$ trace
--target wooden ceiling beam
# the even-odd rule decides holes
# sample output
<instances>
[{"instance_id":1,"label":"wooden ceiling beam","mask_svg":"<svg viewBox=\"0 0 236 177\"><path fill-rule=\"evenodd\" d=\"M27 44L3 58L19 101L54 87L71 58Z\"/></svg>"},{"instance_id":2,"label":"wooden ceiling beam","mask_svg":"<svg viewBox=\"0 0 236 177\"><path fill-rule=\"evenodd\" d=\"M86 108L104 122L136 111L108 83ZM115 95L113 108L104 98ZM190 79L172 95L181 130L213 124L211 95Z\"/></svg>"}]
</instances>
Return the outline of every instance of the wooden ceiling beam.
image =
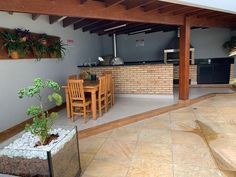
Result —
<instances>
[{"instance_id":1,"label":"wooden ceiling beam","mask_svg":"<svg viewBox=\"0 0 236 177\"><path fill-rule=\"evenodd\" d=\"M67 18L63 20L63 27L66 27L73 24L83 20L83 18L73 17L67 17Z\"/></svg>"},{"instance_id":2,"label":"wooden ceiling beam","mask_svg":"<svg viewBox=\"0 0 236 177\"><path fill-rule=\"evenodd\" d=\"M161 2L157 4L149 4L143 8L144 10L144 12L151 12L155 10L158 10L162 8L166 8L171 6L174 4L167 3L163 3Z\"/></svg>"},{"instance_id":3,"label":"wooden ceiling beam","mask_svg":"<svg viewBox=\"0 0 236 177\"><path fill-rule=\"evenodd\" d=\"M202 11L202 9L196 8L189 7L191 8L185 10L181 10L177 11L179 10L173 12L173 15L185 15L189 16L187 14L193 13L191 14L198 13L196 12Z\"/></svg>"},{"instance_id":4,"label":"wooden ceiling beam","mask_svg":"<svg viewBox=\"0 0 236 177\"><path fill-rule=\"evenodd\" d=\"M138 8L144 5L149 4L156 1L157 0L148 0L150 1L144 0L126 0L126 9L128 10L136 8Z\"/></svg>"},{"instance_id":5,"label":"wooden ceiling beam","mask_svg":"<svg viewBox=\"0 0 236 177\"><path fill-rule=\"evenodd\" d=\"M111 28L121 25L125 24L125 22L114 22L109 24L105 26L104 26L99 29L95 30L91 30L90 33L94 33L103 34L104 33L105 35L105 30Z\"/></svg>"},{"instance_id":6,"label":"wooden ceiling beam","mask_svg":"<svg viewBox=\"0 0 236 177\"><path fill-rule=\"evenodd\" d=\"M38 1L26 0L22 1L16 0L11 0L11 4L7 1L0 1L0 11L4 11L8 12L11 11L15 12L43 14L52 15L74 17L86 18L103 19L112 20L133 22L148 23L165 24L174 25L183 25L184 21L184 16L174 16L171 14L161 14L157 12L147 14L140 8L135 9L137 10L131 12L125 9L125 6L120 5L118 6L114 6L111 8L104 8L104 1L96 1L92 0L82 5L76 0L58 0L55 4L55 0L42 0ZM213 27L210 25L214 25L214 27L232 27L236 25L234 24L223 21L218 21L217 25L214 20L212 21L208 19L209 23L207 25L205 20L203 19L203 23L208 27ZM193 19L191 25L196 26L195 21L198 25L201 18L197 20Z\"/></svg>"},{"instance_id":7,"label":"wooden ceiling beam","mask_svg":"<svg viewBox=\"0 0 236 177\"><path fill-rule=\"evenodd\" d=\"M80 4L84 4L87 0L79 0Z\"/></svg>"},{"instance_id":8,"label":"wooden ceiling beam","mask_svg":"<svg viewBox=\"0 0 236 177\"><path fill-rule=\"evenodd\" d=\"M125 26L121 28L116 29L108 31L103 31L105 32L100 33L100 35L107 34L111 35L112 34L116 33L117 34L123 31L124 31L136 28L137 27L142 26L145 24L135 23L132 23L128 24Z\"/></svg>"},{"instance_id":9,"label":"wooden ceiling beam","mask_svg":"<svg viewBox=\"0 0 236 177\"><path fill-rule=\"evenodd\" d=\"M74 30L76 30L80 28L85 27L94 23L96 23L96 20L90 19L83 19L83 20L78 22L74 24Z\"/></svg>"},{"instance_id":10,"label":"wooden ceiling beam","mask_svg":"<svg viewBox=\"0 0 236 177\"><path fill-rule=\"evenodd\" d=\"M90 29L90 33L98 33L104 31L104 29L110 28L121 24L121 22L113 21L109 21L111 22L106 22L108 23L95 27L97 28Z\"/></svg>"},{"instance_id":11,"label":"wooden ceiling beam","mask_svg":"<svg viewBox=\"0 0 236 177\"><path fill-rule=\"evenodd\" d=\"M52 17L50 14L49 19L49 23L52 24L58 21L61 17L62 16L57 16L53 15Z\"/></svg>"},{"instance_id":12,"label":"wooden ceiling beam","mask_svg":"<svg viewBox=\"0 0 236 177\"><path fill-rule=\"evenodd\" d=\"M90 23L90 24L84 27L83 26L83 30L82 28L83 32L90 30L90 29L102 24L103 22L104 24L104 20L98 20L93 23Z\"/></svg>"},{"instance_id":13,"label":"wooden ceiling beam","mask_svg":"<svg viewBox=\"0 0 236 177\"><path fill-rule=\"evenodd\" d=\"M106 0L105 3L106 7L111 7L119 4L125 1L126 0Z\"/></svg>"},{"instance_id":14,"label":"wooden ceiling beam","mask_svg":"<svg viewBox=\"0 0 236 177\"><path fill-rule=\"evenodd\" d=\"M134 32L138 32L138 31L147 29L153 27L157 26L153 24L141 24L140 26L131 28L130 29L122 30L122 31L115 33L119 35L120 34L126 34Z\"/></svg>"},{"instance_id":15,"label":"wooden ceiling beam","mask_svg":"<svg viewBox=\"0 0 236 177\"><path fill-rule=\"evenodd\" d=\"M99 29L103 29L102 28L107 26L108 25L112 23L114 23L114 22L106 20L103 20L99 22L85 27L84 26L83 31L91 31Z\"/></svg>"},{"instance_id":16,"label":"wooden ceiling beam","mask_svg":"<svg viewBox=\"0 0 236 177\"><path fill-rule=\"evenodd\" d=\"M202 13L199 15L196 16L199 18L207 18L208 16L218 14L218 12L212 11L208 11L210 12Z\"/></svg>"},{"instance_id":17,"label":"wooden ceiling beam","mask_svg":"<svg viewBox=\"0 0 236 177\"><path fill-rule=\"evenodd\" d=\"M182 15L186 13L186 12L190 12L194 9L196 8L188 7L184 7L186 8L177 9L174 11L172 11L172 14L175 15Z\"/></svg>"},{"instance_id":18,"label":"wooden ceiling beam","mask_svg":"<svg viewBox=\"0 0 236 177\"><path fill-rule=\"evenodd\" d=\"M157 10L162 14L163 13L170 13L175 10L179 8L181 8L181 6L177 4L172 4L172 6L170 6L163 8Z\"/></svg>"},{"instance_id":19,"label":"wooden ceiling beam","mask_svg":"<svg viewBox=\"0 0 236 177\"><path fill-rule=\"evenodd\" d=\"M32 14L31 17L32 15L32 20L34 20L34 21L38 19L40 15L38 14Z\"/></svg>"}]
</instances>

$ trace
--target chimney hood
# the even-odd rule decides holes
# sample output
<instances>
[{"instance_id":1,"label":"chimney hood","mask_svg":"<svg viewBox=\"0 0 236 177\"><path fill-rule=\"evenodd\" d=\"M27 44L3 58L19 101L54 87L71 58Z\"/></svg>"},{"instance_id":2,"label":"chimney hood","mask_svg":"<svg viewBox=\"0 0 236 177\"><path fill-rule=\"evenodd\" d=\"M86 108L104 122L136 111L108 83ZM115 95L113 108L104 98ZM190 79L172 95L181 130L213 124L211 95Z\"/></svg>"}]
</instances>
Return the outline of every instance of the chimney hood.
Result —
<instances>
[{"instance_id":1,"label":"chimney hood","mask_svg":"<svg viewBox=\"0 0 236 177\"><path fill-rule=\"evenodd\" d=\"M111 64L114 65L120 65L124 64L123 58L122 60L120 57L117 57L117 46L116 35L114 32L113 37L113 49L114 57L111 61Z\"/></svg>"},{"instance_id":2,"label":"chimney hood","mask_svg":"<svg viewBox=\"0 0 236 177\"><path fill-rule=\"evenodd\" d=\"M177 37L174 37L164 49L164 62L167 63L177 63L175 64L179 63L179 51L180 45L179 47L180 43L180 34L179 29L176 36ZM191 64L194 64L194 55L195 49L190 43L190 56Z\"/></svg>"}]
</instances>

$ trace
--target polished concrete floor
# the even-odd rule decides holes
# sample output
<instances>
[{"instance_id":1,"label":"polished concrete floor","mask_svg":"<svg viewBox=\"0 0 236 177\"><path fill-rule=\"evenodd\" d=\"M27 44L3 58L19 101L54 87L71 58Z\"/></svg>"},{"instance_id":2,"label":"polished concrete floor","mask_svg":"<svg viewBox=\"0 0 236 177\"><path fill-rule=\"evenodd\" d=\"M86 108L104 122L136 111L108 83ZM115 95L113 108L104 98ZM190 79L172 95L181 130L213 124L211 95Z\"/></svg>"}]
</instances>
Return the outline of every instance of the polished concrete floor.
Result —
<instances>
[{"instance_id":1,"label":"polished concrete floor","mask_svg":"<svg viewBox=\"0 0 236 177\"><path fill-rule=\"evenodd\" d=\"M114 106L106 113L101 117L98 117L97 120L93 120L90 115L86 124L84 123L83 118L79 116L75 118L75 122L71 122L73 121L67 119L66 111L65 109L59 112L59 114L58 118L56 122L56 125L77 125L78 129L81 130L85 129L99 125L109 122L127 117L133 115L159 108L174 104L178 101L178 89L174 89L174 94L171 98L171 96L166 96L168 97L163 96L157 97L155 96L151 98L119 97L116 98L116 101ZM190 98L194 98L211 93L232 93L232 90L228 88L191 88L190 91Z\"/></svg>"},{"instance_id":2,"label":"polished concrete floor","mask_svg":"<svg viewBox=\"0 0 236 177\"><path fill-rule=\"evenodd\" d=\"M199 135L197 131L199 128L195 121L199 118L203 118L207 120L222 122L236 127L236 119L235 115L236 111L236 96L221 96L214 97L185 108L174 111L126 126L118 128L87 138L80 140L81 163L83 172L82 177L236 177L235 172L225 171L220 170L206 142L203 137Z\"/></svg>"}]
</instances>

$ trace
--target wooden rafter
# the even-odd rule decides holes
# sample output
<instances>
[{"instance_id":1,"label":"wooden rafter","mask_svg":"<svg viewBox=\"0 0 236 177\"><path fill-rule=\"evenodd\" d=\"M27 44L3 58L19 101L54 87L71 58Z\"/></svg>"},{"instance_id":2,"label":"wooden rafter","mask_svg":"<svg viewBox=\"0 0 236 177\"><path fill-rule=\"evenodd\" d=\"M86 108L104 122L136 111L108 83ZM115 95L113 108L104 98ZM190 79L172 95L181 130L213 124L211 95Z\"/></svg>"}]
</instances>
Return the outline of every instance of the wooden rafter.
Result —
<instances>
[{"instance_id":1,"label":"wooden rafter","mask_svg":"<svg viewBox=\"0 0 236 177\"><path fill-rule=\"evenodd\" d=\"M80 4L84 4L87 0L79 0Z\"/></svg>"},{"instance_id":2,"label":"wooden rafter","mask_svg":"<svg viewBox=\"0 0 236 177\"><path fill-rule=\"evenodd\" d=\"M153 24L142 24L138 27L132 28L118 32L117 34L126 34L139 31L142 30L143 30L157 26Z\"/></svg>"},{"instance_id":3,"label":"wooden rafter","mask_svg":"<svg viewBox=\"0 0 236 177\"><path fill-rule=\"evenodd\" d=\"M191 8L188 10L177 11L173 12L173 15L182 15L191 16L193 14L197 14L195 13L200 12L204 10L197 8Z\"/></svg>"},{"instance_id":4,"label":"wooden rafter","mask_svg":"<svg viewBox=\"0 0 236 177\"><path fill-rule=\"evenodd\" d=\"M94 23L96 23L96 20L90 19L85 19L83 20L78 22L74 24L74 30L76 30L80 28L85 27Z\"/></svg>"},{"instance_id":5,"label":"wooden rafter","mask_svg":"<svg viewBox=\"0 0 236 177\"><path fill-rule=\"evenodd\" d=\"M108 23L105 25L101 26L98 28L90 31L90 33L96 33L100 34L104 33L104 30L117 26L124 24L124 22L113 22L115 21Z\"/></svg>"},{"instance_id":6,"label":"wooden rafter","mask_svg":"<svg viewBox=\"0 0 236 177\"><path fill-rule=\"evenodd\" d=\"M143 26L143 24L137 23L132 23L128 24L125 26L121 28L116 29L109 31L104 31L101 33L99 33L103 35L104 34L109 34L109 35L114 33L119 34L117 33L122 33L124 31L131 30L129 29L134 29L140 26Z\"/></svg>"},{"instance_id":7,"label":"wooden rafter","mask_svg":"<svg viewBox=\"0 0 236 177\"><path fill-rule=\"evenodd\" d=\"M119 4L125 1L123 0L107 0L105 1L106 7L111 7Z\"/></svg>"},{"instance_id":8,"label":"wooden rafter","mask_svg":"<svg viewBox=\"0 0 236 177\"><path fill-rule=\"evenodd\" d=\"M149 4L153 2L155 2L155 0L149 0L151 1L143 0L126 0L126 9L128 10L140 7L144 5Z\"/></svg>"},{"instance_id":9,"label":"wooden rafter","mask_svg":"<svg viewBox=\"0 0 236 177\"><path fill-rule=\"evenodd\" d=\"M32 20L35 20L33 21L37 20L40 15L38 14L32 14Z\"/></svg>"},{"instance_id":10,"label":"wooden rafter","mask_svg":"<svg viewBox=\"0 0 236 177\"><path fill-rule=\"evenodd\" d=\"M98 21L88 25L85 27L83 27L83 31L85 32L86 31L92 30L97 27L105 24L109 22L105 20L98 20Z\"/></svg>"},{"instance_id":11,"label":"wooden rafter","mask_svg":"<svg viewBox=\"0 0 236 177\"><path fill-rule=\"evenodd\" d=\"M67 17L67 18L63 20L63 27L66 27L73 24L78 22L82 20L83 20L83 18L73 17Z\"/></svg>"},{"instance_id":12,"label":"wooden rafter","mask_svg":"<svg viewBox=\"0 0 236 177\"><path fill-rule=\"evenodd\" d=\"M58 21L61 17L62 16L58 16L52 15L54 16L49 16L49 23L52 24Z\"/></svg>"},{"instance_id":13,"label":"wooden rafter","mask_svg":"<svg viewBox=\"0 0 236 177\"><path fill-rule=\"evenodd\" d=\"M172 4L172 5L167 7L158 9L160 13L170 13L175 10L181 7L180 5L176 4Z\"/></svg>"}]
</instances>

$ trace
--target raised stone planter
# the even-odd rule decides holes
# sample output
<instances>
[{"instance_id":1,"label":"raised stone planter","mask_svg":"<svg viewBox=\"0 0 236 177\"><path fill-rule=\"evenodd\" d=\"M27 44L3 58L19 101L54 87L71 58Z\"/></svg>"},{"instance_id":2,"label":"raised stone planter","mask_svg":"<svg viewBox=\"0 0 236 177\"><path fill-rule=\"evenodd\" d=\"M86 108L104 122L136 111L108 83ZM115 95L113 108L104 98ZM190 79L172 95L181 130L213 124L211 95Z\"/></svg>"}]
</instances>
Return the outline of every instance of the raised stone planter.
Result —
<instances>
[{"instance_id":1,"label":"raised stone planter","mask_svg":"<svg viewBox=\"0 0 236 177\"><path fill-rule=\"evenodd\" d=\"M77 131L76 127L71 128L67 127L68 128L56 128L51 131L51 133L58 133L59 137L46 146L42 146L34 147L34 146L38 139L33 136L29 133L22 133L18 135L9 143L3 143L0 148L0 174L5 174L26 177L76 177L80 176L81 168L80 166L79 149L77 137Z\"/></svg>"}]
</instances>

